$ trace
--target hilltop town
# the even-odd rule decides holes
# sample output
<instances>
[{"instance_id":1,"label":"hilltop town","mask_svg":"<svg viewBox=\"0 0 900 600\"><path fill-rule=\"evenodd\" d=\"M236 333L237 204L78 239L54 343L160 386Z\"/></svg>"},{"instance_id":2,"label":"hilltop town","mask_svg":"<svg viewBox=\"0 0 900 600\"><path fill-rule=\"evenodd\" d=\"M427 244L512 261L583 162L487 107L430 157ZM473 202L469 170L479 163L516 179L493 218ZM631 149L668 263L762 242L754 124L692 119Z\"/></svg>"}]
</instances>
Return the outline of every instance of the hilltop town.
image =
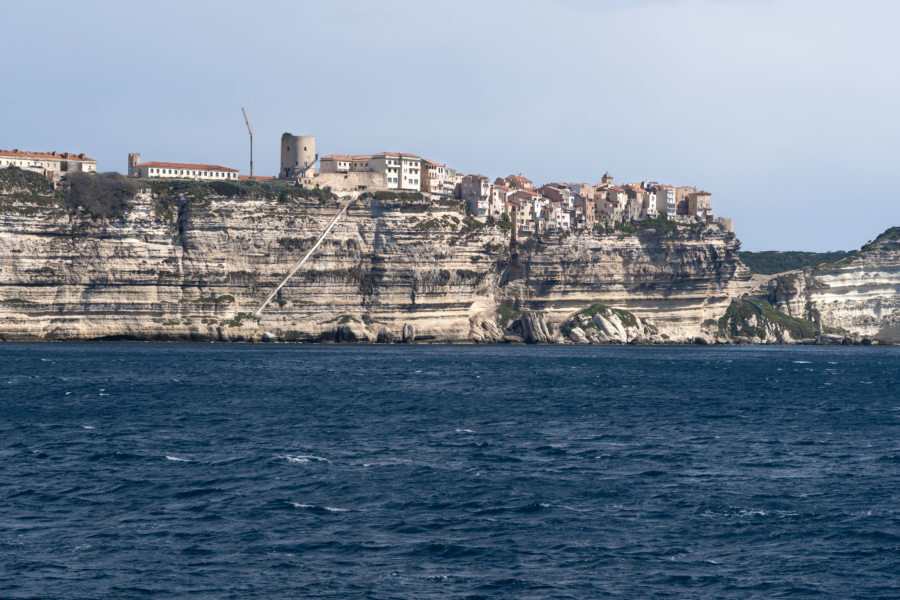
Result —
<instances>
[{"instance_id":1,"label":"hilltop town","mask_svg":"<svg viewBox=\"0 0 900 600\"><path fill-rule=\"evenodd\" d=\"M618 186L608 172L595 184L551 183L538 186L519 173L491 180L481 174L462 174L444 164L407 153L317 156L314 137L283 135L279 174L269 177L239 174L237 169L220 165L143 160L139 153L128 154L128 174L98 173L97 161L81 153L0 151L0 340L63 339L155 339L159 340L606 343L853 343L896 342L897 234L892 229L851 257L806 270L755 279L737 254L740 246L728 219L714 219L709 192L648 181Z\"/></svg>"},{"instance_id":2,"label":"hilltop town","mask_svg":"<svg viewBox=\"0 0 900 600\"><path fill-rule=\"evenodd\" d=\"M473 218L483 222L496 223L509 230L515 240L550 232L563 232L631 225L647 220L661 220L681 224L717 223L724 232L734 232L733 220L713 217L711 193L694 187L669 185L654 181L644 181L617 185L608 171L598 183L551 182L538 186L520 173L493 179L481 174L464 174L444 164L410 153L383 152L369 155L333 154L318 158L315 137L283 133L280 147L280 168L277 176L239 175L238 169L219 165L162 161L143 162L140 153L129 153L127 174L130 178L210 181L277 180L310 189L318 188L340 194L382 191L421 194L423 198L435 200L454 198L462 201ZM0 168L13 167L41 173L57 184L72 172L92 173L97 171L97 161L82 154L16 150L0 150Z\"/></svg>"}]
</instances>

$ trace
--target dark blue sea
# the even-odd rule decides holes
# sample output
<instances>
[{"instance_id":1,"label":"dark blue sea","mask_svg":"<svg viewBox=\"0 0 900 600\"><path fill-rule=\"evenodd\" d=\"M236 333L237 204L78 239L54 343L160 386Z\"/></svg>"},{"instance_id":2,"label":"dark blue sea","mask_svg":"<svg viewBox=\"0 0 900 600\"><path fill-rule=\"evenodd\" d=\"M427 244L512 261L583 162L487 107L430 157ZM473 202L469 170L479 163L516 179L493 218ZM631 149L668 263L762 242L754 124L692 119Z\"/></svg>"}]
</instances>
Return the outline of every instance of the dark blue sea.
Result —
<instances>
[{"instance_id":1,"label":"dark blue sea","mask_svg":"<svg viewBox=\"0 0 900 600\"><path fill-rule=\"evenodd\" d=\"M0 348L0 598L261 598L429 599L434 598L900 598L900 347L500 347L109 344L2 344Z\"/></svg>"}]
</instances>

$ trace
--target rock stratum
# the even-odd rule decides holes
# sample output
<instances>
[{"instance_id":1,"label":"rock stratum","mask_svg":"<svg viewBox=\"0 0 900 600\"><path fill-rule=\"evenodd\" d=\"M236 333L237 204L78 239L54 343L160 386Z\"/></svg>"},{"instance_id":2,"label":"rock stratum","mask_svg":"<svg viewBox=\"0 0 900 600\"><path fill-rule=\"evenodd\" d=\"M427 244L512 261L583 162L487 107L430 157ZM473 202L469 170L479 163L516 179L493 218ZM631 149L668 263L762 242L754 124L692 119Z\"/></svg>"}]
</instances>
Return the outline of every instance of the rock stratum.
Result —
<instances>
[{"instance_id":1,"label":"rock stratum","mask_svg":"<svg viewBox=\"0 0 900 600\"><path fill-rule=\"evenodd\" d=\"M339 200L325 194L234 197L155 183L129 200L119 216L102 219L53 201L48 191L7 185L0 215L0 337L6 340L70 340L115 339L157 340L406 341L433 342L562 341L560 326L576 312L599 302L655 321L660 341L681 341L699 335L702 321L720 315L750 276L737 257L738 241L715 226L605 234L581 233L510 244L509 232L498 226L485 226L466 216L457 201L439 203L387 195L360 197L349 209L306 266L291 279L258 320L251 315L339 210Z\"/></svg>"},{"instance_id":2,"label":"rock stratum","mask_svg":"<svg viewBox=\"0 0 900 600\"><path fill-rule=\"evenodd\" d=\"M818 323L833 336L843 333L882 343L900 343L900 228L894 227L887 230L847 259L776 277L767 286L768 297L774 307L784 314Z\"/></svg>"},{"instance_id":3,"label":"rock stratum","mask_svg":"<svg viewBox=\"0 0 900 600\"><path fill-rule=\"evenodd\" d=\"M411 196L384 194L359 196L312 257L257 319L253 313L322 232L341 207L339 199L323 192L260 186L221 188L154 182L130 198L114 216L100 217L58 201L59 192L7 183L0 193L0 340L100 340L409 342L668 343L728 341L734 336L718 325L730 306L750 290L750 273L738 259L739 240L714 225L546 236L511 244L508 230L472 220L457 201L432 202ZM810 295L822 322L839 322L852 312L855 325L883 331L868 319L885 315L883 285L851 300L859 305L851 310L846 292L877 266L887 276L892 255L836 269L832 275L816 274L832 295L808 286L796 293ZM791 297L782 302L789 314L806 301Z\"/></svg>"}]
</instances>

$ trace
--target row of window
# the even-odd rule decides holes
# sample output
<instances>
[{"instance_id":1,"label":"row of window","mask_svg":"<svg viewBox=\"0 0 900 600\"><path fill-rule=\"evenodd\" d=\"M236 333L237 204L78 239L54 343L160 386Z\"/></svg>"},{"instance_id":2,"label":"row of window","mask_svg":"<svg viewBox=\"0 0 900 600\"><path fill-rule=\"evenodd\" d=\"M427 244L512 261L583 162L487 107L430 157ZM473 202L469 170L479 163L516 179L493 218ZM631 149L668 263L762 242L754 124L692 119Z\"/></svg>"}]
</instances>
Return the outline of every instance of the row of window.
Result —
<instances>
[{"instance_id":1,"label":"row of window","mask_svg":"<svg viewBox=\"0 0 900 600\"><path fill-rule=\"evenodd\" d=\"M198 176L222 178L232 178L233 174L216 171L203 171L176 169L172 169L150 168L148 172L152 175L164 175L187 176Z\"/></svg>"},{"instance_id":2,"label":"row of window","mask_svg":"<svg viewBox=\"0 0 900 600\"><path fill-rule=\"evenodd\" d=\"M13 160L0 160L0 166L21 166L35 168L46 168L51 169L54 167L59 167L63 170L65 170L63 161L55 161L51 160L42 162L34 161L30 163L26 160ZM89 170L93 167L93 163L85 163L84 169Z\"/></svg>"}]
</instances>

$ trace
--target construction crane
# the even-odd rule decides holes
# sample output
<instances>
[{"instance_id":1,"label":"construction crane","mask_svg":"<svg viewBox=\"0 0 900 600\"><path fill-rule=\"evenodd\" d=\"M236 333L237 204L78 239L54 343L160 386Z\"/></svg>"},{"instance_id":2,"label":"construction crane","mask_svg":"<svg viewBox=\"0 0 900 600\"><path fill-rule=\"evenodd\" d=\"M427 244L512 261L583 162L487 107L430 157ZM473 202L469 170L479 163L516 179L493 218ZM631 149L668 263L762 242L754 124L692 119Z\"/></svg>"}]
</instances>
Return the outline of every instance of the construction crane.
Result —
<instances>
[{"instance_id":1,"label":"construction crane","mask_svg":"<svg viewBox=\"0 0 900 600\"><path fill-rule=\"evenodd\" d=\"M244 107L242 107L242 111L247 128L249 133L250 139L250 179L253 180L253 130L249 123L249 121Z\"/></svg>"}]
</instances>

